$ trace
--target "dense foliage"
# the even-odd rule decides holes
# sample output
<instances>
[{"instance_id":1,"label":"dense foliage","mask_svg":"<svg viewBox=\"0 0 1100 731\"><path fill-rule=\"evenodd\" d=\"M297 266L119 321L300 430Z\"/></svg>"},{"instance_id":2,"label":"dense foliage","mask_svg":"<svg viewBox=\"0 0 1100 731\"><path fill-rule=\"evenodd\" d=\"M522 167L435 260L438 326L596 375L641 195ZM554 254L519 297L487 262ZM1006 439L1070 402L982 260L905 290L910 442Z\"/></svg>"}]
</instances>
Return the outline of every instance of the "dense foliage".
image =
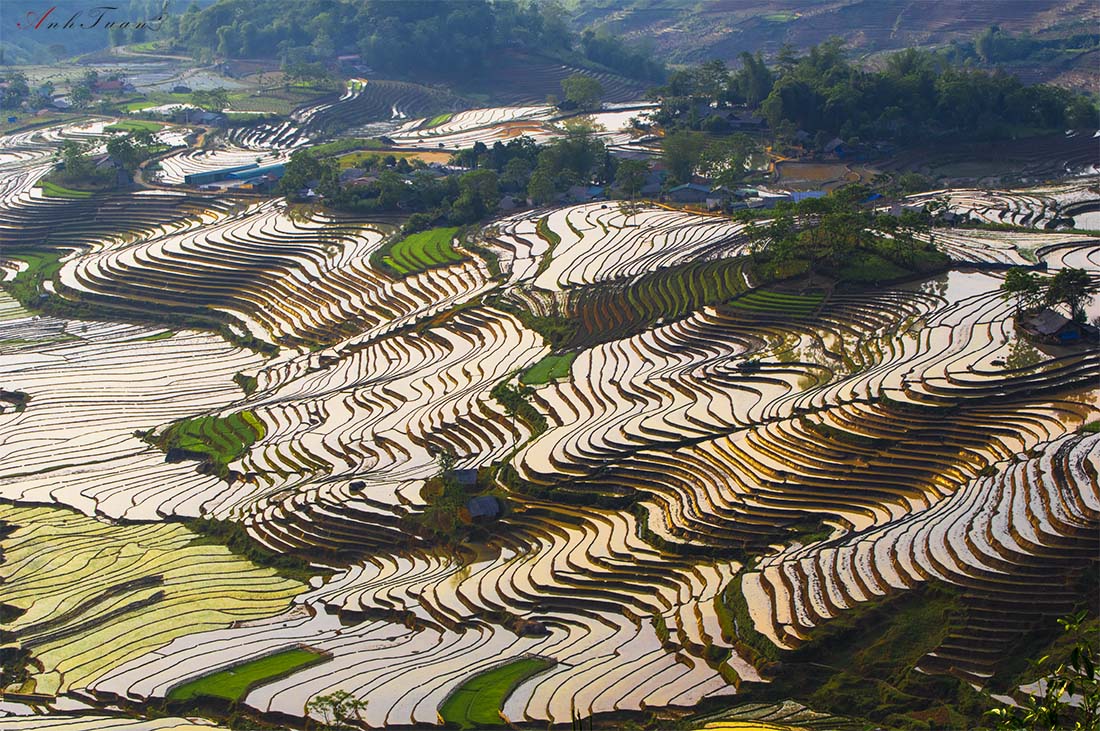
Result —
<instances>
[{"instance_id":1,"label":"dense foliage","mask_svg":"<svg viewBox=\"0 0 1100 731\"><path fill-rule=\"evenodd\" d=\"M1038 38L1028 33L1018 34L1008 33L994 24L972 40L956 40L941 52L946 59L955 63L978 62L991 65L1028 63L1033 64L1053 63L1086 50L1100 48L1100 33L1079 33L1064 37Z\"/></svg>"},{"instance_id":2,"label":"dense foliage","mask_svg":"<svg viewBox=\"0 0 1100 731\"><path fill-rule=\"evenodd\" d=\"M1089 731L1100 727L1100 675L1097 671L1100 656L1097 652L1097 625L1095 619L1089 620L1087 611L1082 611L1058 621L1067 636L1068 652L1062 662L1055 666L1048 655L1032 663L1032 670L1039 675L1036 691L1028 695L1022 706L993 709L990 714L997 722L997 731L1028 731L1032 729L1072 729L1076 731Z\"/></svg>"},{"instance_id":3,"label":"dense foliage","mask_svg":"<svg viewBox=\"0 0 1100 731\"><path fill-rule=\"evenodd\" d=\"M424 169L425 165L387 156L373 156L362 161L364 178L340 184L336 160L317 156L313 151L297 151L292 155L280 184L280 192L294 200L302 199L302 194L311 190L323 197L325 206L358 213L397 212L412 214L405 228L407 233L425 230L433 226L461 226L479 221L494 213L503 196L509 194L524 199L529 197L537 204L547 203L571 186L615 181L616 162L587 124L577 122L569 124L562 138L540 146L524 136L490 147L478 142L472 147L455 153L451 161L455 166L472 169L462 173L446 175Z\"/></svg>"},{"instance_id":4,"label":"dense foliage","mask_svg":"<svg viewBox=\"0 0 1100 731\"><path fill-rule=\"evenodd\" d=\"M1082 269L1068 268L1058 271L1053 277L1045 278L1032 271L1014 267L1007 272L1001 290L1005 299L1014 299L1017 313L1033 311L1044 305L1049 306L1064 305L1071 318L1082 324L1086 319L1085 307L1100 289L1092 280L1088 272Z\"/></svg>"},{"instance_id":5,"label":"dense foliage","mask_svg":"<svg viewBox=\"0 0 1100 731\"><path fill-rule=\"evenodd\" d=\"M882 283L919 273L924 274L943 269L949 262L948 257L937 251L934 244L923 236L930 230L930 219L924 213L906 212L899 217L877 213L865 203L868 191L864 186L849 186L823 198L807 199L796 205L783 207L772 220L749 229L753 262L757 277L763 281L778 279L809 272L825 275L851 284Z\"/></svg>"},{"instance_id":6,"label":"dense foliage","mask_svg":"<svg viewBox=\"0 0 1100 731\"><path fill-rule=\"evenodd\" d=\"M1097 108L1086 98L1056 86L1026 85L1011 74L951 66L942 56L912 48L889 56L882 70L867 70L848 62L842 41L834 40L811 49L801 58L788 48L778 55L776 68L768 69L759 57L742 54L742 68L731 74L720 61L676 72L665 85L652 91L663 103L657 120L668 126L706 129L707 115L699 112L699 101L720 107L740 103L756 109L779 136L792 137L799 129L809 134L820 147L831 138L892 141L910 143L935 139L1002 139L1032 132L1097 127Z\"/></svg>"},{"instance_id":7,"label":"dense foliage","mask_svg":"<svg viewBox=\"0 0 1100 731\"><path fill-rule=\"evenodd\" d=\"M587 34L577 39L564 23L565 11L555 2L526 2L475 0L451 3L422 0L347 2L343 0L222 0L203 10L192 9L172 22L179 43L198 57L278 57L289 63L307 60L328 61L336 54L360 54L364 63L382 72L464 79L489 67L504 48L515 48L580 60L585 58L623 73L659 80L663 67L613 37Z\"/></svg>"}]
</instances>

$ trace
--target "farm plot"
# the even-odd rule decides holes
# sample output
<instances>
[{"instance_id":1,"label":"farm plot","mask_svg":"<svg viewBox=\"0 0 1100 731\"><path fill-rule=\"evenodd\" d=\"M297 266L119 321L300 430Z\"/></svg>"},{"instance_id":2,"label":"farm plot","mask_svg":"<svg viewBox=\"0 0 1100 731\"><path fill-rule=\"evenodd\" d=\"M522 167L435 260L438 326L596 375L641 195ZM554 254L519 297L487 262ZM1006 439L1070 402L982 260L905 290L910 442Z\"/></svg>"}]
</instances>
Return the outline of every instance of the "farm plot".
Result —
<instances>
[{"instance_id":1,"label":"farm plot","mask_svg":"<svg viewBox=\"0 0 1100 731\"><path fill-rule=\"evenodd\" d=\"M213 476L196 473L192 465L164 462L164 456L133 434L226 405L241 395L232 374L262 363L256 354L226 345L220 338L187 330L162 338L163 330L105 323L26 318L11 323L19 328L18 342L7 343L0 355L0 373L4 373L4 386L30 394L32 406L20 413L6 414L0 425L0 494L4 499L68 505L91 514L156 520L166 514L196 515L204 503L234 494L245 486L233 489Z\"/></svg>"},{"instance_id":2,"label":"farm plot","mask_svg":"<svg viewBox=\"0 0 1100 731\"><path fill-rule=\"evenodd\" d=\"M456 456L460 465L475 467L504 457L530 429L524 424L512 426L503 408L489 394L496 382L536 361L546 350L537 336L506 314L483 308L468 308L438 326L377 339L332 362L327 368L279 382L263 371L258 375L266 396L252 401L251 410L267 427L267 433L234 468L255 478L269 496L249 509L248 526L261 541L280 550L301 547L354 552L372 544L383 548L398 540L398 520L407 510L422 508L419 486L437 470L434 453L445 450ZM358 482L357 490L350 489L349 479Z\"/></svg>"},{"instance_id":3,"label":"farm plot","mask_svg":"<svg viewBox=\"0 0 1100 731\"><path fill-rule=\"evenodd\" d=\"M472 728L503 725L499 713L506 699L520 682L550 667L552 663L538 658L524 658L485 672L467 681L450 696L440 709L440 715L447 723L456 723L463 728Z\"/></svg>"},{"instance_id":4,"label":"farm plot","mask_svg":"<svg viewBox=\"0 0 1100 731\"><path fill-rule=\"evenodd\" d=\"M30 715L13 718L0 718L0 731L99 731L105 728L120 731L225 731L226 727L202 719L164 718L152 720L138 720L115 716L89 715L69 715L47 716Z\"/></svg>"},{"instance_id":5,"label":"farm plot","mask_svg":"<svg viewBox=\"0 0 1100 731\"><path fill-rule=\"evenodd\" d=\"M951 189L915 195L908 198L909 202L939 205L945 210L963 218L986 223L1008 224L1041 229L1053 228L1059 220L1070 217L1075 209L1085 204L1095 204L1098 200L1097 194L1089 189L1089 183L1072 183L1021 190L1003 191L984 189Z\"/></svg>"},{"instance_id":6,"label":"farm plot","mask_svg":"<svg viewBox=\"0 0 1100 731\"><path fill-rule=\"evenodd\" d=\"M204 665L216 667L308 639L310 646L332 654L331 661L253 690L244 701L259 710L298 714L308 697L342 688L369 702L364 718L370 726L433 723L444 700L483 671L498 668L503 657L520 659L530 653L557 661L555 666L518 684L504 701L503 714L508 720L566 720L574 710L587 714L652 705L688 705L733 691L719 671L703 659L706 646L731 647L723 640L714 607L716 593L738 567L724 562L696 562L653 550L637 538L635 520L626 512L563 508L549 503L534 503L513 518L523 529L520 539L503 538L492 546L494 554L466 566L434 554L379 555L353 566L298 601L314 610L180 639L156 653L139 658L97 683L96 690L123 693L133 698L159 697L178 682L182 668ZM368 621L343 627L332 612L339 608L353 613L371 610L414 616L417 629L391 622ZM749 680L759 676L733 652L725 669ZM492 613L512 617L506 623L484 621ZM506 697L497 690L491 705ZM658 636L658 623L669 639Z\"/></svg>"},{"instance_id":7,"label":"farm plot","mask_svg":"<svg viewBox=\"0 0 1100 731\"><path fill-rule=\"evenodd\" d=\"M968 621L920 663L923 670L934 672L950 667L980 682L994 670L997 655L1029 631L1027 605L1049 616L1067 612L1079 599L1072 590L1072 578L1088 571L1100 544L1097 528L1100 523L1100 491L1095 476L1100 457L1100 436L1068 436L1043 445L1036 456L1024 461L998 463L995 475L978 477L937 505L862 536L830 545L793 546L761 562L759 569L745 575L742 586L757 629L782 645L795 644L810 627L864 600L912 587L933 577L962 587Z\"/></svg>"},{"instance_id":8,"label":"farm plot","mask_svg":"<svg viewBox=\"0 0 1100 731\"><path fill-rule=\"evenodd\" d=\"M525 136L540 143L562 136L563 123L568 120L589 122L593 127L596 135L608 145L619 146L629 144L637 134L631 130L630 119L656 109L655 105L641 105L633 104L581 116L563 115L551 106L501 107L467 110L447 117L423 118L407 122L387 136L398 146L442 148L452 150L468 148L478 143L491 146L498 141L505 142L516 137Z\"/></svg>"},{"instance_id":9,"label":"farm plot","mask_svg":"<svg viewBox=\"0 0 1100 731\"><path fill-rule=\"evenodd\" d=\"M499 255L504 276L494 281L480 260L449 261L452 235L433 232L388 254L408 270L400 280L370 265L392 227L360 220L288 213L280 202L252 204L157 191L81 200L47 198L31 187L60 138L99 132L69 126L3 143L0 228L36 261L7 262L4 278L58 268L40 287L72 303L153 314L166 309L284 348L271 360L186 328L14 316L0 358L5 386L30 395L25 411L0 414L0 497L65 504L105 518L201 515L234 520L269 549L323 557L333 571L302 589L241 563L226 573L211 545L142 542L178 525L114 526L84 518L89 530L131 536L100 557L83 551L101 539L74 541L47 571L13 573L0 592L26 586L23 640L46 660L34 688L80 688L137 702L216 685L253 710L302 718L309 698L343 689L368 702L365 718L372 727L435 724L449 697L456 719L544 724L594 714L696 704L736 693L738 681L761 681L724 603L737 593L756 634L784 649L850 608L934 579L961 587L975 621L921 661L921 670L965 675L979 685L997 661L1001 640L1034 619L1032 610L1061 611L1074 577L1095 550L1097 438L1075 434L1081 423L1092 422L1100 356L1090 350L1045 352L1018 339L996 275L958 271L927 282L871 292L753 288L745 277L743 228L728 219L653 208L585 205L508 217L480 235ZM424 483L438 472L440 452L494 482L504 513L480 531L477 544L449 553L407 529L432 505ZM164 635L145 612L169 593L168 564L181 584L206 581L219 604L187 631ZM1095 240L1034 231L1025 247L1053 267L1097 261ZM958 232L949 244L961 260L1016 261L1017 240ZM141 615L148 641L94 654L74 636L115 648L110 632L136 632L136 623L85 621L117 611ZM493 389L525 380L526 415L514 419ZM170 461L149 443L164 435L177 449L210 459L212 466ZM535 329L556 318L576 321L551 351ZM259 615L234 613L245 589L271 593ZM370 85L301 113L308 127ZM521 680L510 663L534 656L555 664ZM300 645L326 656L325 663L296 665ZM733 549L763 556L746 571L731 557ZM99 575L99 560L131 573ZM767 712L758 721L782 726L783 714ZM479 683L486 700L462 701ZM252 578L224 587L224 573Z\"/></svg>"},{"instance_id":10,"label":"farm plot","mask_svg":"<svg viewBox=\"0 0 1100 731\"><path fill-rule=\"evenodd\" d=\"M549 291L625 278L686 262L737 255L748 245L741 226L725 218L703 216L643 206L638 212L628 212L613 204L592 203L556 210L544 219L528 213L505 219L498 224L499 233L489 242L502 253L501 260L512 282L530 279L533 286Z\"/></svg>"},{"instance_id":11,"label":"farm plot","mask_svg":"<svg viewBox=\"0 0 1100 731\"><path fill-rule=\"evenodd\" d=\"M30 678L17 690L52 695L84 687L113 668L179 637L194 632L279 613L302 588L302 584L275 576L273 570L257 568L221 547L194 544L195 536L180 525L162 524L114 526L59 508L25 508L2 505L0 519L17 527L2 543L5 560L0 566L0 601L23 611L6 625L22 648L29 650L39 667L32 669Z\"/></svg>"},{"instance_id":12,"label":"farm plot","mask_svg":"<svg viewBox=\"0 0 1100 731\"><path fill-rule=\"evenodd\" d=\"M395 279L370 267L369 258L383 240L385 228L315 216L305 220L287 215L279 202L269 202L215 214L215 219L171 235L112 243L82 256L60 272L60 283L83 298L125 308L133 302L154 302L171 311L211 323L228 322L237 331L267 342L302 349L314 344L329 344L373 328L392 328L398 323L439 311L474 294L488 284L488 274L482 262L463 261L439 270Z\"/></svg>"},{"instance_id":13,"label":"farm plot","mask_svg":"<svg viewBox=\"0 0 1100 731\"><path fill-rule=\"evenodd\" d=\"M428 230L409 235L383 249L379 253L383 262L402 276L420 272L431 268L463 261L466 257L454 249L454 241L459 230L456 226Z\"/></svg>"},{"instance_id":14,"label":"farm plot","mask_svg":"<svg viewBox=\"0 0 1100 731\"><path fill-rule=\"evenodd\" d=\"M249 690L262 684L309 666L325 659L324 655L300 648L283 651L224 670L174 688L168 695L168 700L186 700L202 697L213 697L235 702L241 699Z\"/></svg>"},{"instance_id":15,"label":"farm plot","mask_svg":"<svg viewBox=\"0 0 1100 731\"><path fill-rule=\"evenodd\" d=\"M158 181L167 185L183 185L187 175L208 172L220 169L252 164L262 166L285 163L289 158L289 153L285 151L230 146L221 149L209 150L188 150L168 156L161 160Z\"/></svg>"}]
</instances>

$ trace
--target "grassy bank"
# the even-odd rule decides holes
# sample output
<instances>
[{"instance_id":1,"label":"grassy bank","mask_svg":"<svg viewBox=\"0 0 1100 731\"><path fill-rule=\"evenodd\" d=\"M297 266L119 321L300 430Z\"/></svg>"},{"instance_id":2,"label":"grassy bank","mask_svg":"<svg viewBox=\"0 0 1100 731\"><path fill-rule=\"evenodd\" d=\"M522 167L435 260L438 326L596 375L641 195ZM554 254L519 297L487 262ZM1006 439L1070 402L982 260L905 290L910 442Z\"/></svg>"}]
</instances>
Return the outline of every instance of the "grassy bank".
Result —
<instances>
[{"instance_id":1,"label":"grassy bank","mask_svg":"<svg viewBox=\"0 0 1100 731\"><path fill-rule=\"evenodd\" d=\"M239 701L253 688L286 676L293 672L324 661L327 656L307 649L295 648L254 660L208 675L175 688L168 695L169 701L187 701L202 696L220 698L233 702Z\"/></svg>"},{"instance_id":2,"label":"grassy bank","mask_svg":"<svg viewBox=\"0 0 1100 731\"><path fill-rule=\"evenodd\" d=\"M392 270L403 276L462 261L468 257L455 250L453 241L460 229L456 227L445 227L426 230L403 238L384 248L379 252L382 263Z\"/></svg>"},{"instance_id":3,"label":"grassy bank","mask_svg":"<svg viewBox=\"0 0 1100 731\"><path fill-rule=\"evenodd\" d=\"M520 378L521 383L528 385L541 385L557 379L566 378L570 375L571 365L576 356L576 352L557 355L548 355L525 371Z\"/></svg>"},{"instance_id":4,"label":"grassy bank","mask_svg":"<svg viewBox=\"0 0 1100 731\"><path fill-rule=\"evenodd\" d=\"M523 658L475 676L461 685L443 704L439 712L445 722L456 724L464 729L484 727L505 726L499 712L507 698L522 681L552 666L552 662L539 658Z\"/></svg>"}]
</instances>

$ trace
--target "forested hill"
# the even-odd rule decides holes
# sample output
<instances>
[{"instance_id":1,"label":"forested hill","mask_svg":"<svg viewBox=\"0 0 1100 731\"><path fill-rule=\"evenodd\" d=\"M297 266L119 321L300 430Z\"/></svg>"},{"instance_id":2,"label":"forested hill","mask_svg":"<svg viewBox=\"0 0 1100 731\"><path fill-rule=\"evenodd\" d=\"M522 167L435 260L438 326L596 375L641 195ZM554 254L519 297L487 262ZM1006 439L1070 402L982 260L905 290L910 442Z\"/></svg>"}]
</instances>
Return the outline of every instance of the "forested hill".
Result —
<instances>
[{"instance_id":1,"label":"forested hill","mask_svg":"<svg viewBox=\"0 0 1100 731\"><path fill-rule=\"evenodd\" d=\"M652 39L661 55L672 63L699 62L714 58L731 62L743 51L761 51L769 58L786 43L801 51L838 35L859 55L911 47L940 48L957 43L968 44L992 25L1011 35L1033 34L1044 39L1094 32L1100 19L1100 6L1093 0L970 0L964 3L955 0L738 0L568 0L576 24L603 28L625 38ZM1061 59L1046 57L1031 59L1032 64L1049 65Z\"/></svg>"},{"instance_id":2,"label":"forested hill","mask_svg":"<svg viewBox=\"0 0 1100 731\"><path fill-rule=\"evenodd\" d=\"M63 3L43 2L36 0L3 0L0 4L0 64L52 63L61 59L101 50L109 46L145 42L167 36L167 26L191 4L197 8L210 4L211 0L70 0Z\"/></svg>"},{"instance_id":3,"label":"forested hill","mask_svg":"<svg viewBox=\"0 0 1100 731\"><path fill-rule=\"evenodd\" d=\"M574 62L588 62L635 78L653 81L662 78L663 66L645 53L630 49L616 39L591 33L576 35L565 22L565 12L554 2L519 3L511 0L447 2L423 0L348 2L341 0L222 0L204 9L192 9L172 21L166 29L166 37L174 35L180 47L200 58L227 57L243 58L276 57L288 62L326 60L341 54L360 54L364 63L379 71L446 79L466 76L487 69L504 49L526 50Z\"/></svg>"}]
</instances>

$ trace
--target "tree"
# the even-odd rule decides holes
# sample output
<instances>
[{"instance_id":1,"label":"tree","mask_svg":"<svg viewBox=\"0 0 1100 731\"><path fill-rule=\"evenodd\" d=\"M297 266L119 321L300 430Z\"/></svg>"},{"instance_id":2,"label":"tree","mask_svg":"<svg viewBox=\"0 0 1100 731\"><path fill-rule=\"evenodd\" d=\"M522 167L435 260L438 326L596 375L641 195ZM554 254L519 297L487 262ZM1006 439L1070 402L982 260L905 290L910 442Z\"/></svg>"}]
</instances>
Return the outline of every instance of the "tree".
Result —
<instances>
[{"instance_id":1,"label":"tree","mask_svg":"<svg viewBox=\"0 0 1100 731\"><path fill-rule=\"evenodd\" d=\"M666 136L662 143L662 157L673 181L679 183L689 182L701 160L702 154L706 146L706 137L702 133L687 131L680 131Z\"/></svg>"},{"instance_id":2,"label":"tree","mask_svg":"<svg viewBox=\"0 0 1100 731\"><path fill-rule=\"evenodd\" d=\"M69 95L69 99L73 106L79 109L86 107L92 101L92 94L90 89L87 85L81 84L73 87Z\"/></svg>"},{"instance_id":3,"label":"tree","mask_svg":"<svg viewBox=\"0 0 1100 731\"><path fill-rule=\"evenodd\" d=\"M1087 611L1083 611L1057 621L1073 641L1068 659L1049 671L1049 655L1031 664L1041 674L1038 693L1029 696L1021 708L998 708L988 712L997 720L997 731L1031 731L1037 729L1072 729L1076 731L1095 731L1100 725L1100 680L1097 673L1098 656L1096 650L1096 637L1089 638L1084 627ZM1070 704L1070 696L1079 696L1076 703Z\"/></svg>"},{"instance_id":4,"label":"tree","mask_svg":"<svg viewBox=\"0 0 1100 731\"><path fill-rule=\"evenodd\" d=\"M644 160L625 159L619 162L615 177L616 185L633 200L644 185L649 172L649 164Z\"/></svg>"},{"instance_id":5,"label":"tree","mask_svg":"<svg viewBox=\"0 0 1100 731\"><path fill-rule=\"evenodd\" d=\"M326 726L336 729L351 729L356 728L353 724L361 719L361 711L367 707L367 701L362 700L343 690L339 690L330 694L315 696L306 703L306 713L317 713L321 715Z\"/></svg>"},{"instance_id":6,"label":"tree","mask_svg":"<svg viewBox=\"0 0 1100 731\"><path fill-rule=\"evenodd\" d=\"M756 106L769 95L774 84L774 76L765 64L759 52L754 56L744 51L740 57L742 68L735 76L733 82L741 96L750 106Z\"/></svg>"},{"instance_id":7,"label":"tree","mask_svg":"<svg viewBox=\"0 0 1100 731\"><path fill-rule=\"evenodd\" d=\"M149 156L150 150L154 143L153 135L148 130L140 130L129 134L114 136L107 141L106 146L107 153L127 171L132 174Z\"/></svg>"},{"instance_id":8,"label":"tree","mask_svg":"<svg viewBox=\"0 0 1100 731\"><path fill-rule=\"evenodd\" d=\"M629 195L631 202L631 208L633 213L635 197L643 186L649 173L649 164L644 160L636 160L626 159L619 162L616 172L616 183L623 192Z\"/></svg>"},{"instance_id":9,"label":"tree","mask_svg":"<svg viewBox=\"0 0 1100 731\"><path fill-rule=\"evenodd\" d=\"M528 196L535 205L545 205L551 202L554 198L556 190L551 174L544 167L539 167L532 174L528 184L527 191Z\"/></svg>"},{"instance_id":10,"label":"tree","mask_svg":"<svg viewBox=\"0 0 1100 731\"><path fill-rule=\"evenodd\" d=\"M519 157L514 157L506 162L500 181L503 186L510 190L522 190L525 184L529 179L531 171L531 165L525 158Z\"/></svg>"},{"instance_id":11,"label":"tree","mask_svg":"<svg viewBox=\"0 0 1100 731\"><path fill-rule=\"evenodd\" d=\"M278 192L294 200L303 189L312 184L316 184L318 192L327 197L336 193L338 186L338 175L335 163L331 160L323 160L307 150L298 150L293 153L284 170L284 175L279 182Z\"/></svg>"},{"instance_id":12,"label":"tree","mask_svg":"<svg viewBox=\"0 0 1100 731\"><path fill-rule=\"evenodd\" d=\"M1006 272L1004 281L999 289L1005 299L1014 298L1017 313L1031 310L1042 301L1044 288L1041 280L1035 273L1019 267L1014 267Z\"/></svg>"},{"instance_id":13,"label":"tree","mask_svg":"<svg viewBox=\"0 0 1100 731\"><path fill-rule=\"evenodd\" d=\"M65 166L66 177L74 179L86 177L92 173L93 169L92 161L83 146L73 140L65 140L62 145L61 153Z\"/></svg>"},{"instance_id":14,"label":"tree","mask_svg":"<svg viewBox=\"0 0 1100 731\"><path fill-rule=\"evenodd\" d=\"M229 96L227 91L223 87L210 90L197 90L192 92L191 96L191 100L194 105L208 111L221 112L229 106Z\"/></svg>"},{"instance_id":15,"label":"tree","mask_svg":"<svg viewBox=\"0 0 1100 731\"><path fill-rule=\"evenodd\" d=\"M1069 309L1071 318L1079 322L1085 322L1084 307L1100 289L1093 281L1088 272L1082 269L1068 268L1060 271L1050 280L1047 289L1046 299L1048 304L1065 304Z\"/></svg>"},{"instance_id":16,"label":"tree","mask_svg":"<svg viewBox=\"0 0 1100 731\"><path fill-rule=\"evenodd\" d=\"M576 73L562 80L561 85L565 101L568 108L578 108L583 110L596 109L600 108L600 101L603 91L602 85L597 79L580 73Z\"/></svg>"},{"instance_id":17,"label":"tree","mask_svg":"<svg viewBox=\"0 0 1100 731\"><path fill-rule=\"evenodd\" d=\"M10 72L0 77L0 79L7 83L6 88L0 90L0 108L9 109L17 108L30 93L29 84L26 75L21 72Z\"/></svg>"},{"instance_id":18,"label":"tree","mask_svg":"<svg viewBox=\"0 0 1100 731\"><path fill-rule=\"evenodd\" d=\"M709 143L703 151L701 162L707 174L715 184L732 188L739 184L746 171L746 164L750 157L759 147L758 143L747 134L739 133Z\"/></svg>"},{"instance_id":19,"label":"tree","mask_svg":"<svg viewBox=\"0 0 1100 731\"><path fill-rule=\"evenodd\" d=\"M451 218L452 223L461 224L472 223L484 217L495 210L500 200L499 186L497 174L492 170L474 170L459 177L459 195L452 205Z\"/></svg>"}]
</instances>

